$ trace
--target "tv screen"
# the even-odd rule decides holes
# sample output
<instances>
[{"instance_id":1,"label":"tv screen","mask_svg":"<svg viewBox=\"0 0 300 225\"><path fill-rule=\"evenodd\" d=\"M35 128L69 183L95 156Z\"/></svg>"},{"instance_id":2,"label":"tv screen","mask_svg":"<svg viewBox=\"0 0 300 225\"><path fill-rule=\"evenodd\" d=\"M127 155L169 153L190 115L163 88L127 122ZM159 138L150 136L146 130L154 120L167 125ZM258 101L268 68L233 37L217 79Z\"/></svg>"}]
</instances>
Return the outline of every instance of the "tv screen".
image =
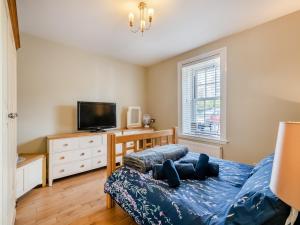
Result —
<instances>
[{"instance_id":1,"label":"tv screen","mask_svg":"<svg viewBox=\"0 0 300 225\"><path fill-rule=\"evenodd\" d=\"M78 130L87 130L94 131L111 128L115 128L116 126L116 104L114 103L92 102L78 102L77 105Z\"/></svg>"}]
</instances>

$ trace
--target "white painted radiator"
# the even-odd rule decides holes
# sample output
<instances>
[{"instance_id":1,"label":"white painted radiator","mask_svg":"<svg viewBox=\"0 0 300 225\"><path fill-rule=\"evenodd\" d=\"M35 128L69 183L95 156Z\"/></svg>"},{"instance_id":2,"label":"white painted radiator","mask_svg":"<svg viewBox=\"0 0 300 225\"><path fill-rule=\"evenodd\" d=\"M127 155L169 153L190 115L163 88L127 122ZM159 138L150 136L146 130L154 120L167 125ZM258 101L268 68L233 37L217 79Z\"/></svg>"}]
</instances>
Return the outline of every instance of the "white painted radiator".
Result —
<instances>
[{"instance_id":1,"label":"white painted radiator","mask_svg":"<svg viewBox=\"0 0 300 225\"><path fill-rule=\"evenodd\" d=\"M183 144L189 147L190 150L194 152L204 153L210 156L216 157L219 158L223 158L223 150L222 146L218 145L209 144L203 143L198 142L184 139L178 139L178 143L181 144Z\"/></svg>"}]
</instances>

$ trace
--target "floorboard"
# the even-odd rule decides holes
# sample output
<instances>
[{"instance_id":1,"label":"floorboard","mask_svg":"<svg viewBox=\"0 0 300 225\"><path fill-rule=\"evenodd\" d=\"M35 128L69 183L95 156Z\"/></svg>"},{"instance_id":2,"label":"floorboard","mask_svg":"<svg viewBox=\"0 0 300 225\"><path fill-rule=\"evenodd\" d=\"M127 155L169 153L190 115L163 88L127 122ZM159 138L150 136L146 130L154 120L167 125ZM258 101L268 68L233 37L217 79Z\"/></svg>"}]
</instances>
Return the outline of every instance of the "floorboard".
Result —
<instances>
[{"instance_id":1,"label":"floorboard","mask_svg":"<svg viewBox=\"0 0 300 225\"><path fill-rule=\"evenodd\" d=\"M106 209L106 197L103 190L104 184L106 177L106 173L105 169L102 169L73 176L55 181L53 187L37 188L28 193L20 198L17 203L16 225L137 225L122 209L117 206L112 209Z\"/></svg>"}]
</instances>

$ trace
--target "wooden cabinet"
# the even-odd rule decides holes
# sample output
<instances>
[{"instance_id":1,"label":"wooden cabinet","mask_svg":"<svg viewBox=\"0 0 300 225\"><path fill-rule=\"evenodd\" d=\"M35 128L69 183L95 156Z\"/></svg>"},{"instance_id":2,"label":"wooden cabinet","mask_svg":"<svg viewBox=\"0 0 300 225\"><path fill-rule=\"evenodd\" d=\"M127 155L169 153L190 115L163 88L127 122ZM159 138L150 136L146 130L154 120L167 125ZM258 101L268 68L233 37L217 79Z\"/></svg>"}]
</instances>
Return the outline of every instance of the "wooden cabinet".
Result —
<instances>
[{"instance_id":1,"label":"wooden cabinet","mask_svg":"<svg viewBox=\"0 0 300 225\"><path fill-rule=\"evenodd\" d=\"M42 159L38 159L31 163L25 166L24 166L23 170L24 180L24 191L25 193L32 189L38 185L42 184Z\"/></svg>"},{"instance_id":2,"label":"wooden cabinet","mask_svg":"<svg viewBox=\"0 0 300 225\"><path fill-rule=\"evenodd\" d=\"M45 172L46 164L45 156L44 155L32 154L28 154L24 155L21 155L25 160L18 164L17 163L16 180L16 197L18 198L24 194L31 190L35 187L42 184L45 186L45 182L46 176Z\"/></svg>"},{"instance_id":3,"label":"wooden cabinet","mask_svg":"<svg viewBox=\"0 0 300 225\"><path fill-rule=\"evenodd\" d=\"M107 133L71 133L69 134L55 135L47 137L48 149L48 180L49 186L52 186L54 178L56 179L103 167L107 165ZM126 135L142 133L149 132L153 132L153 129L135 129L133 130L119 130L111 131L119 135ZM116 153L122 153L122 146L117 144L116 149ZM121 162L121 157L117 158L117 162Z\"/></svg>"},{"instance_id":4,"label":"wooden cabinet","mask_svg":"<svg viewBox=\"0 0 300 225\"><path fill-rule=\"evenodd\" d=\"M24 173L23 169L17 169L16 174L16 196L17 198L21 196L24 192Z\"/></svg>"},{"instance_id":5,"label":"wooden cabinet","mask_svg":"<svg viewBox=\"0 0 300 225\"><path fill-rule=\"evenodd\" d=\"M48 178L49 186L52 186L53 180L56 179L71 175L106 166L106 156L107 158L106 149L106 134L84 133L76 133L74 134L63 135L48 136Z\"/></svg>"}]
</instances>

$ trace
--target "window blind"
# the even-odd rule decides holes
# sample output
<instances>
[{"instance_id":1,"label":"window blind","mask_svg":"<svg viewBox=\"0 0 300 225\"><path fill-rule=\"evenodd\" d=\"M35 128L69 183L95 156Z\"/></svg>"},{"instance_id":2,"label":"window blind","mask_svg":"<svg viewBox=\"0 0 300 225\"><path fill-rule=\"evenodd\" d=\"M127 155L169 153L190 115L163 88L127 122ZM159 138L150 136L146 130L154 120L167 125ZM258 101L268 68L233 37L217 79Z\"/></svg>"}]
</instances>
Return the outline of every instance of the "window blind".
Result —
<instances>
[{"instance_id":1,"label":"window blind","mask_svg":"<svg viewBox=\"0 0 300 225\"><path fill-rule=\"evenodd\" d=\"M186 64L182 66L182 128L182 132L184 135L199 136L206 136L216 138L220 138L221 111L220 102L221 98L220 85L221 80L220 77L220 55L216 56L194 62L190 64Z\"/></svg>"}]
</instances>

